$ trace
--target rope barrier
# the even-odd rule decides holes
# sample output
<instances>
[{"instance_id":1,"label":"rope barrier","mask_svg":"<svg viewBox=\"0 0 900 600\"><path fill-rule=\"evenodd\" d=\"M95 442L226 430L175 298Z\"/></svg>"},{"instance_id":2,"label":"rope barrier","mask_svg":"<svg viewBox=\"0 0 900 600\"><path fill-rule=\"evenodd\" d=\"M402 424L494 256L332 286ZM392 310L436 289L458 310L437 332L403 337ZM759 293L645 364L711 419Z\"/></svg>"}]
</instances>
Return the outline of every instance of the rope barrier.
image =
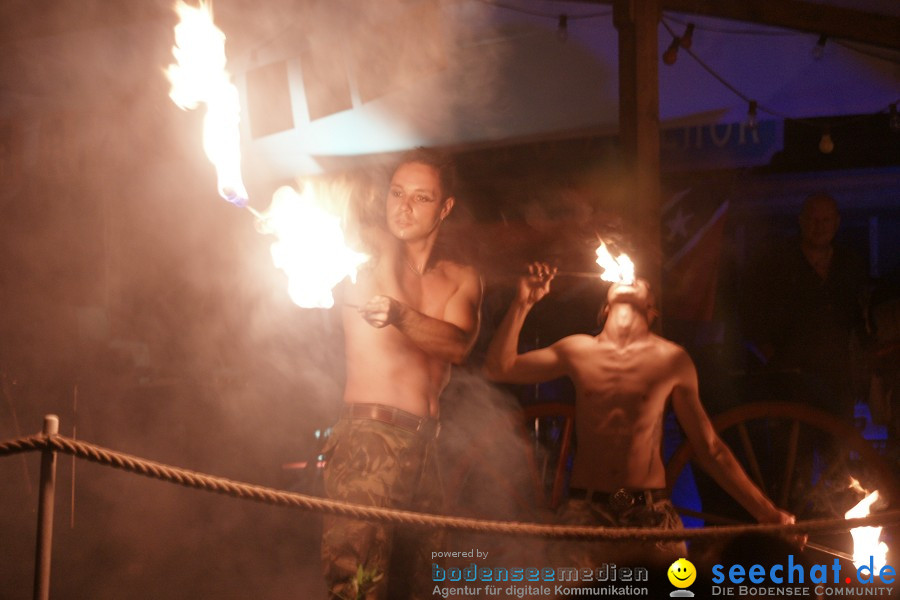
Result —
<instances>
[{"instance_id":1,"label":"rope barrier","mask_svg":"<svg viewBox=\"0 0 900 600\"><path fill-rule=\"evenodd\" d=\"M789 525L771 524L719 526L698 529L673 530L556 525L524 522L491 520L437 515L347 503L240 482L159 463L62 436L37 434L0 443L0 457L28 451L51 450L137 474L181 485L272 505L288 507L352 518L398 524L439 527L447 529L521 536L580 539L664 541L732 536L751 531L778 534L792 534L846 531L859 526L887 526L900 524L900 510L893 510L866 517L850 519L834 518L809 520Z\"/></svg>"}]
</instances>

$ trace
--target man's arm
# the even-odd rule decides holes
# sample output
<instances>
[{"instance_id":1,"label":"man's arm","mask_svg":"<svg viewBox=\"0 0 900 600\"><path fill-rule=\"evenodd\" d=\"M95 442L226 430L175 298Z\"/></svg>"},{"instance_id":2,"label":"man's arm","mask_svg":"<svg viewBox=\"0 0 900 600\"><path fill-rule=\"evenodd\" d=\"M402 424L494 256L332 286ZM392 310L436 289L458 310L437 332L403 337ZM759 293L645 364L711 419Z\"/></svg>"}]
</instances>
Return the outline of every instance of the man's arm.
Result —
<instances>
[{"instance_id":1,"label":"man's arm","mask_svg":"<svg viewBox=\"0 0 900 600\"><path fill-rule=\"evenodd\" d=\"M359 309L363 316L372 325L379 328L392 325L409 338L411 342L428 355L459 365L465 360L476 340L480 324L480 308L483 291L481 279L472 268L461 269L459 286L447 302L442 319L429 316L392 297L383 295L376 296Z\"/></svg>"},{"instance_id":2,"label":"man's arm","mask_svg":"<svg viewBox=\"0 0 900 600\"><path fill-rule=\"evenodd\" d=\"M686 352L679 350L679 355L675 358L676 382L672 395L673 409L693 448L701 465L729 495L742 505L757 521L765 523L794 523L794 517L776 507L750 479L731 451L717 434L700 402L696 369Z\"/></svg>"},{"instance_id":3,"label":"man's arm","mask_svg":"<svg viewBox=\"0 0 900 600\"><path fill-rule=\"evenodd\" d=\"M565 375L564 363L561 358L559 344L518 355L518 341L521 330L527 316L534 305L548 293L555 270L542 263L535 263L529 266L529 275L520 279L516 296L505 315L489 345L483 370L486 377L493 380L520 384L537 383L554 379Z\"/></svg>"}]
</instances>

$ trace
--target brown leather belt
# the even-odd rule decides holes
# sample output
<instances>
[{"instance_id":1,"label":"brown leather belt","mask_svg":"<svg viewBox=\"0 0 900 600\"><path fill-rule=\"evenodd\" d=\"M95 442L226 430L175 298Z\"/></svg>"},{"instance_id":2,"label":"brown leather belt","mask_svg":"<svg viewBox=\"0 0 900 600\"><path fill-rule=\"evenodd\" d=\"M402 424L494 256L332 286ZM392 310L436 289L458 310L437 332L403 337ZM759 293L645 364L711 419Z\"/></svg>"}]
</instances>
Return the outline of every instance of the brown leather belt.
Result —
<instances>
[{"instance_id":1,"label":"brown leather belt","mask_svg":"<svg viewBox=\"0 0 900 600\"><path fill-rule=\"evenodd\" d=\"M615 511L620 512L636 506L648 506L669 497L667 489L629 490L622 488L613 492L608 492L597 490L590 490L575 488L570 488L569 497L575 499L583 499L589 502L606 506Z\"/></svg>"},{"instance_id":2,"label":"brown leather belt","mask_svg":"<svg viewBox=\"0 0 900 600\"><path fill-rule=\"evenodd\" d=\"M439 429L439 422L435 419L421 417L398 408L374 403L354 403L345 405L342 414L342 418L357 419L367 419L381 422L415 433L426 435L437 436Z\"/></svg>"}]
</instances>

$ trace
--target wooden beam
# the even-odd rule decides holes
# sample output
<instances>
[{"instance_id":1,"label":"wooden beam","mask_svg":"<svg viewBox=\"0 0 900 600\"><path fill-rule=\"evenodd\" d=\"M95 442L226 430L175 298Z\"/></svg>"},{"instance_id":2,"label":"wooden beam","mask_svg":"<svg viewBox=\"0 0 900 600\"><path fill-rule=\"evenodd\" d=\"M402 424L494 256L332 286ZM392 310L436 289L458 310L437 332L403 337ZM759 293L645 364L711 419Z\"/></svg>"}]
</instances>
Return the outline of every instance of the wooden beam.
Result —
<instances>
[{"instance_id":1,"label":"wooden beam","mask_svg":"<svg viewBox=\"0 0 900 600\"><path fill-rule=\"evenodd\" d=\"M661 258L660 221L661 213L660 190L660 155L658 65L658 46L659 0L615 0L613 18L618 34L619 78L619 137L623 166L623 187L626 203L625 217L636 239L632 240L638 248L636 262L638 274L648 280L655 290L661 290Z\"/></svg>"},{"instance_id":2,"label":"wooden beam","mask_svg":"<svg viewBox=\"0 0 900 600\"><path fill-rule=\"evenodd\" d=\"M779 27L893 49L900 51L900 17L798 0L753 0L733 1L711 0L661 0L662 10ZM615 0L574 0L589 4L615 4Z\"/></svg>"}]
</instances>

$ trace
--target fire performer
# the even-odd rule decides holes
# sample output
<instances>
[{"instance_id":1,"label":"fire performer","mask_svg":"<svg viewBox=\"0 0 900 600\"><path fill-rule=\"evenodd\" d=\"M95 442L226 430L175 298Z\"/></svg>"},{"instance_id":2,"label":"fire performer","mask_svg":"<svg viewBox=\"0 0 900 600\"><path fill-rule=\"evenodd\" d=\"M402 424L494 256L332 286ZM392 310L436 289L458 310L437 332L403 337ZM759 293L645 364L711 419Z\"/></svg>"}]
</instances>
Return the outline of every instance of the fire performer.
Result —
<instances>
[{"instance_id":1,"label":"fire performer","mask_svg":"<svg viewBox=\"0 0 900 600\"><path fill-rule=\"evenodd\" d=\"M346 353L346 380L343 412L326 447L325 492L330 498L375 506L428 510L440 508L440 479L436 467L435 444L439 428L439 397L449 380L451 364L463 363L478 334L482 281L474 269L442 257L435 251L441 224L454 207L453 166L449 159L431 150L417 149L404 156L392 176L386 202L386 223L363 229L361 236L375 245L376 256L353 283L345 282L343 316ZM322 546L325 576L331 598L386 598L387 576L393 536L390 526L335 517L325 517ZM430 576L427 559L411 575ZM423 582L422 596L431 596L432 587Z\"/></svg>"},{"instance_id":2,"label":"fire performer","mask_svg":"<svg viewBox=\"0 0 900 600\"><path fill-rule=\"evenodd\" d=\"M664 412L669 396L676 416L695 451L702 467L759 522L786 524L794 522L793 516L777 508L752 482L713 428L700 402L696 370L685 349L649 331L655 312L653 296L646 281L640 279L612 284L602 313L607 319L598 336L579 334L568 336L547 347L518 355L517 341L528 312L549 292L556 270L543 263L534 263L519 281L516 296L490 344L485 363L485 374L493 380L530 385L569 375L576 388L576 430L577 444L567 503L562 508L559 519L568 524L625 527L681 528L682 524L665 492L665 471L661 453ZM675 558L687 556L684 542L618 545L593 541L585 552L568 543L558 559L571 566L597 566L612 559L622 564L669 564Z\"/></svg>"}]
</instances>

